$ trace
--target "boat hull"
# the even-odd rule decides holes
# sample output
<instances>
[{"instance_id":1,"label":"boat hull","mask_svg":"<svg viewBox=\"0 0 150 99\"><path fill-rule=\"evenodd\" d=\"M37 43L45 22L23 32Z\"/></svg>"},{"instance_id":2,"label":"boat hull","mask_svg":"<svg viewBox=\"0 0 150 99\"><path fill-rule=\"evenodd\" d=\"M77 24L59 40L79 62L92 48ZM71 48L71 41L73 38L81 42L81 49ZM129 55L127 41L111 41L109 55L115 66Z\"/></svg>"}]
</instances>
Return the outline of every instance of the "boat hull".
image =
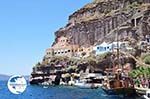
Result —
<instances>
[{"instance_id":1,"label":"boat hull","mask_svg":"<svg viewBox=\"0 0 150 99\"><path fill-rule=\"evenodd\" d=\"M118 95L131 96L136 96L137 94L135 89L133 88L119 88L109 89L102 87L102 88L106 94L111 95Z\"/></svg>"},{"instance_id":2,"label":"boat hull","mask_svg":"<svg viewBox=\"0 0 150 99\"><path fill-rule=\"evenodd\" d=\"M94 89L98 88L98 87L92 84L80 83L75 83L75 86L79 88L86 89Z\"/></svg>"},{"instance_id":3,"label":"boat hull","mask_svg":"<svg viewBox=\"0 0 150 99\"><path fill-rule=\"evenodd\" d=\"M143 88L135 87L137 93L141 95L145 95L148 90L150 90L149 88Z\"/></svg>"}]
</instances>

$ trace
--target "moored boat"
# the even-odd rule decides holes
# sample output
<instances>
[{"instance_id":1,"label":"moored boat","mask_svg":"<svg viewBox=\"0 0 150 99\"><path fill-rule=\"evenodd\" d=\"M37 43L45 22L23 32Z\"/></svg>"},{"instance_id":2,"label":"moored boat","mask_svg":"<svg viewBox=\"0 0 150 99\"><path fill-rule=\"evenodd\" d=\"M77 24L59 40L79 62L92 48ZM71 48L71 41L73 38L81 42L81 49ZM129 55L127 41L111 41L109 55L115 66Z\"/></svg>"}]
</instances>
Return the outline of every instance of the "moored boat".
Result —
<instances>
[{"instance_id":1,"label":"moored boat","mask_svg":"<svg viewBox=\"0 0 150 99\"><path fill-rule=\"evenodd\" d=\"M147 90L145 95L142 96L146 99L150 99L150 89L148 90Z\"/></svg>"},{"instance_id":2,"label":"moored boat","mask_svg":"<svg viewBox=\"0 0 150 99\"><path fill-rule=\"evenodd\" d=\"M74 85L77 87L85 89L92 89L99 88L93 84L95 83L87 83L87 81L83 80L77 81L79 80L77 80Z\"/></svg>"},{"instance_id":3,"label":"moored boat","mask_svg":"<svg viewBox=\"0 0 150 99\"><path fill-rule=\"evenodd\" d=\"M147 88L135 87L137 93L141 95L145 95L146 94L148 90L150 90L149 88Z\"/></svg>"},{"instance_id":4,"label":"moored boat","mask_svg":"<svg viewBox=\"0 0 150 99\"><path fill-rule=\"evenodd\" d=\"M102 88L106 94L111 95L116 95L131 96L136 96L137 94L135 89L134 86L132 79L128 77L123 77L119 76L122 74L116 74L115 78L111 79L109 79L105 80L104 84Z\"/></svg>"},{"instance_id":5,"label":"moored boat","mask_svg":"<svg viewBox=\"0 0 150 99\"><path fill-rule=\"evenodd\" d=\"M136 94L136 92L134 88L126 88L122 87L118 88L120 87L116 88L112 88L110 89L103 87L101 88L109 95L117 95L130 96L135 96Z\"/></svg>"},{"instance_id":6,"label":"moored boat","mask_svg":"<svg viewBox=\"0 0 150 99\"><path fill-rule=\"evenodd\" d=\"M88 74L82 79L76 81L74 85L80 88L89 88L93 89L101 87L104 80L105 75L104 77L103 75L96 73L90 73Z\"/></svg>"}]
</instances>

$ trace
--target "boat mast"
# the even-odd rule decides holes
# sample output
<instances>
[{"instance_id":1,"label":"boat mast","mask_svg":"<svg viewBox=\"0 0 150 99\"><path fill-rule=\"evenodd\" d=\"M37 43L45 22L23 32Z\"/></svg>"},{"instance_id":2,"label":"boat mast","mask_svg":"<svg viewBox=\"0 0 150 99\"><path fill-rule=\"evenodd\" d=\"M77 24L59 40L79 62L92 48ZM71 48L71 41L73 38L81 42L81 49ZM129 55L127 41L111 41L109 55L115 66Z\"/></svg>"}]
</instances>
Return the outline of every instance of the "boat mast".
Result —
<instances>
[{"instance_id":1,"label":"boat mast","mask_svg":"<svg viewBox=\"0 0 150 99\"><path fill-rule=\"evenodd\" d=\"M119 56L120 53L119 52L119 37L118 33L119 35L118 29L117 27L117 64L120 69L120 65Z\"/></svg>"},{"instance_id":2,"label":"boat mast","mask_svg":"<svg viewBox=\"0 0 150 99\"><path fill-rule=\"evenodd\" d=\"M117 27L117 62L118 66L121 70L122 74L123 72L123 66L121 65L120 56L120 50L119 37L119 29Z\"/></svg>"}]
</instances>

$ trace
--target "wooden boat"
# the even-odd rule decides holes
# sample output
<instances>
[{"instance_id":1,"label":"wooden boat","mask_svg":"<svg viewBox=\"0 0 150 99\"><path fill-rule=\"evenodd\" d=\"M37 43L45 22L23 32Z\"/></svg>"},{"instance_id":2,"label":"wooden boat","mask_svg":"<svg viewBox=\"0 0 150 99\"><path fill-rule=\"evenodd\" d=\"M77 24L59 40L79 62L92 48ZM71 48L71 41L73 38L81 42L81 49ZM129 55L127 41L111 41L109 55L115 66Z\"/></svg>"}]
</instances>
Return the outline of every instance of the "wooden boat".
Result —
<instances>
[{"instance_id":1,"label":"wooden boat","mask_svg":"<svg viewBox=\"0 0 150 99\"><path fill-rule=\"evenodd\" d=\"M118 95L129 96L133 96L137 95L136 91L134 87L132 79L131 79L128 77L121 77L117 76L120 74L117 74L115 78L111 79L110 79L106 81L105 82L102 88L106 94L111 95Z\"/></svg>"},{"instance_id":2,"label":"wooden boat","mask_svg":"<svg viewBox=\"0 0 150 99\"><path fill-rule=\"evenodd\" d=\"M103 90L109 95L118 95L129 96L133 96L137 95L135 89L133 88L123 88L125 87L111 88L109 89L105 87L102 87Z\"/></svg>"},{"instance_id":3,"label":"wooden boat","mask_svg":"<svg viewBox=\"0 0 150 99\"><path fill-rule=\"evenodd\" d=\"M117 42L117 51L116 49L117 55L117 65L113 64L113 68L110 68L111 71L112 69L112 75L114 75L114 78L110 79L108 78L105 82L102 88L108 95L116 95L131 96L137 96L136 89L135 91L134 84L131 78L130 78L126 75L125 75L123 71L125 71L122 69L124 69L121 63L120 59L119 55L120 57L120 47L119 43L118 28L117 29L117 34L116 32L117 36L116 34L117 38L116 36ZM117 71L115 68L116 66L118 69ZM108 76L108 71L107 74Z\"/></svg>"}]
</instances>

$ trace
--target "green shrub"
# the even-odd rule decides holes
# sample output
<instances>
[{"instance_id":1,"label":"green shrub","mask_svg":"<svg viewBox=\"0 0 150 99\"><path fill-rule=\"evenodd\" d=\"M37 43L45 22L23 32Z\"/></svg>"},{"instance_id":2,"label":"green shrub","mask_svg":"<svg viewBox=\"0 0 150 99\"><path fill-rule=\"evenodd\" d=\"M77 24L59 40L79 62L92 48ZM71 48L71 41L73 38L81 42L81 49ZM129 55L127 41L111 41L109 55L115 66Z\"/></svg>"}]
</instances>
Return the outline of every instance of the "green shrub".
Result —
<instances>
[{"instance_id":1,"label":"green shrub","mask_svg":"<svg viewBox=\"0 0 150 99\"><path fill-rule=\"evenodd\" d=\"M144 58L144 62L147 64L150 64L150 55L149 55Z\"/></svg>"},{"instance_id":2,"label":"green shrub","mask_svg":"<svg viewBox=\"0 0 150 99\"><path fill-rule=\"evenodd\" d=\"M133 77L131 78L136 78L142 75L143 77L150 78L150 67L144 67L142 66L138 68L133 70L129 73L129 76Z\"/></svg>"}]
</instances>

